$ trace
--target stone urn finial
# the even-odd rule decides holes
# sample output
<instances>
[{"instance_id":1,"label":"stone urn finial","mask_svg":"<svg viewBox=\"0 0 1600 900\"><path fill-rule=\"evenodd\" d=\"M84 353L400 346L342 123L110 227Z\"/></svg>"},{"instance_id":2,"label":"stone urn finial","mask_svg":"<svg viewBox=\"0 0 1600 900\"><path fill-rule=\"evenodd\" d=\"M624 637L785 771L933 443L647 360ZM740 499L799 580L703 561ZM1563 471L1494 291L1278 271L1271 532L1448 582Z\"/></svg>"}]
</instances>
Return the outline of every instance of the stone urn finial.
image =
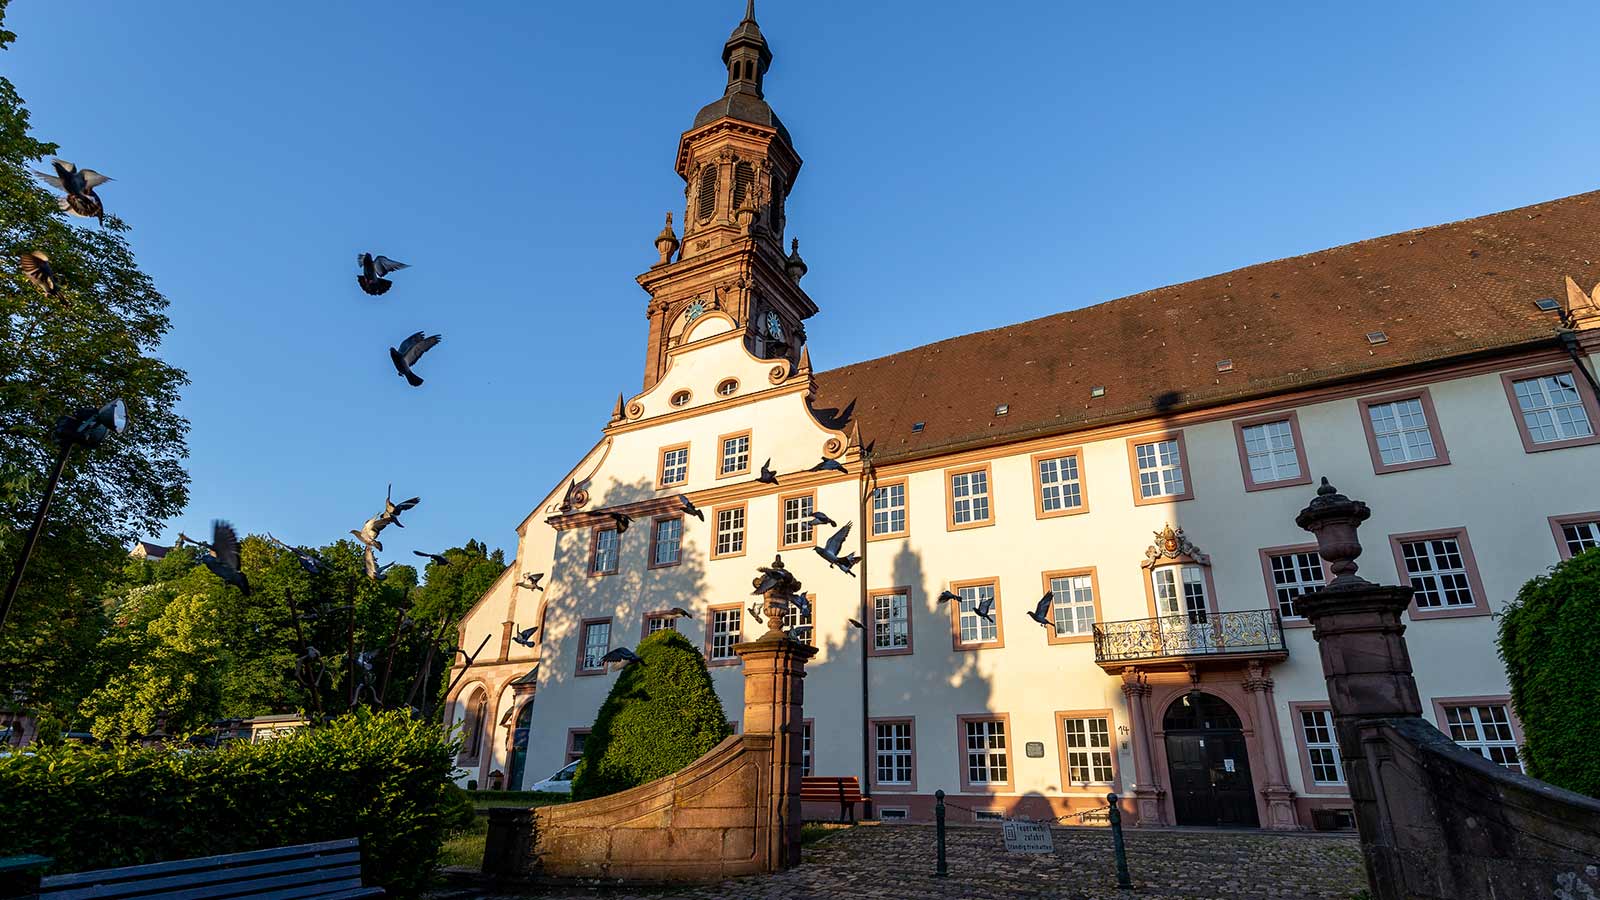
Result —
<instances>
[{"instance_id":1,"label":"stone urn finial","mask_svg":"<svg viewBox=\"0 0 1600 900\"><path fill-rule=\"evenodd\" d=\"M1335 577L1328 587L1335 588L1369 583L1355 574L1358 568L1356 561L1362 551L1358 535L1359 526L1372 515L1365 502L1351 499L1341 494L1323 476L1315 498L1296 517L1296 525L1317 537L1319 554Z\"/></svg>"},{"instance_id":2,"label":"stone urn finial","mask_svg":"<svg viewBox=\"0 0 1600 900\"><path fill-rule=\"evenodd\" d=\"M678 249L680 243L673 229L673 218L672 211L667 211L664 228L658 235L654 243L660 254L660 259L655 265L663 265L668 263L672 254Z\"/></svg>"},{"instance_id":3,"label":"stone urn finial","mask_svg":"<svg viewBox=\"0 0 1600 900\"><path fill-rule=\"evenodd\" d=\"M771 565L758 568L759 575L752 581L754 594L763 596L766 602L764 608L767 620L767 636L784 636L783 623L787 612L792 603L792 597L801 591L802 585L785 567L780 555L776 555Z\"/></svg>"},{"instance_id":4,"label":"stone urn finial","mask_svg":"<svg viewBox=\"0 0 1600 900\"><path fill-rule=\"evenodd\" d=\"M793 238L791 245L791 251L785 261L786 272L794 283L798 284L807 272L808 268L798 251L798 238Z\"/></svg>"}]
</instances>

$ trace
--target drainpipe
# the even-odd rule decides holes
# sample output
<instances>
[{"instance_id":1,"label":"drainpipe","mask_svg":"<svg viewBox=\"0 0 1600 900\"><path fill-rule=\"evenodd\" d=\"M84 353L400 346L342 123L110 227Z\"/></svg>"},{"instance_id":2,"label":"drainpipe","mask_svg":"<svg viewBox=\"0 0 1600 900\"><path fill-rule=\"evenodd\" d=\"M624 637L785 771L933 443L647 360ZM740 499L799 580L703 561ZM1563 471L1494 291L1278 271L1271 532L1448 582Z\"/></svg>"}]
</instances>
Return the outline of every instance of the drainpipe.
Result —
<instances>
[{"instance_id":1,"label":"drainpipe","mask_svg":"<svg viewBox=\"0 0 1600 900\"><path fill-rule=\"evenodd\" d=\"M1559 341L1596 394L1600 394L1600 385L1583 360L1579 351L1579 341L1576 331L1564 328L1559 333Z\"/></svg>"},{"instance_id":2,"label":"drainpipe","mask_svg":"<svg viewBox=\"0 0 1600 900\"><path fill-rule=\"evenodd\" d=\"M864 800L864 817L870 820L872 816L872 736L870 732L869 681L869 650L873 627L869 602L868 573L868 553L871 522L868 518L871 489L875 477L869 452L864 449L861 455L861 488L859 492L858 520L862 522L860 534L860 560L858 564L860 620L863 624L861 658L861 716L863 767L861 789Z\"/></svg>"}]
</instances>

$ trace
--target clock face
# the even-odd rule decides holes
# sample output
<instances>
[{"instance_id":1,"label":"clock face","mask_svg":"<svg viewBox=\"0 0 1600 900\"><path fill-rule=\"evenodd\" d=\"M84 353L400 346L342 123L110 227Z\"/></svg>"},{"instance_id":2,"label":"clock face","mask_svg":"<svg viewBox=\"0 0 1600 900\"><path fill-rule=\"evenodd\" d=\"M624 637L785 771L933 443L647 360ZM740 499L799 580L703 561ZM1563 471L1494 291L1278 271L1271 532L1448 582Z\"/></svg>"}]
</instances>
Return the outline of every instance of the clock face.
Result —
<instances>
[{"instance_id":1,"label":"clock face","mask_svg":"<svg viewBox=\"0 0 1600 900\"><path fill-rule=\"evenodd\" d=\"M776 340L783 340L783 330L781 320L775 312L770 311L766 312L765 325L769 336Z\"/></svg>"},{"instance_id":2,"label":"clock face","mask_svg":"<svg viewBox=\"0 0 1600 900\"><path fill-rule=\"evenodd\" d=\"M696 299L687 306L685 313L685 322L693 322L705 312L705 303L700 299Z\"/></svg>"}]
</instances>

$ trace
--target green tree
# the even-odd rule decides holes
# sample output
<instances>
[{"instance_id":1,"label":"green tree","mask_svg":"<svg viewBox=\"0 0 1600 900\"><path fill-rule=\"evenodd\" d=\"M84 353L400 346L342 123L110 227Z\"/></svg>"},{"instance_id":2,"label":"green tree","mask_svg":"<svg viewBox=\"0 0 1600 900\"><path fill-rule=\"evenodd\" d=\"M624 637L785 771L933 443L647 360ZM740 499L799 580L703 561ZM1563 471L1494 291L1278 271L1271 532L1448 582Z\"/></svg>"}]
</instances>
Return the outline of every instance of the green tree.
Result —
<instances>
[{"instance_id":1,"label":"green tree","mask_svg":"<svg viewBox=\"0 0 1600 900\"><path fill-rule=\"evenodd\" d=\"M425 570L425 582L415 593L415 602L410 614L420 628L428 631L433 636L430 659L428 644L414 644L405 660L407 670L414 674L421 669L426 671L415 697L428 699L432 709L439 709L447 683L446 677L454 656L460 623L470 609L505 571L504 553L498 549L490 552L482 541L469 540L464 547L448 549L442 555L451 563L446 567L430 561ZM405 685L409 692L410 680ZM421 698L415 705L422 706Z\"/></svg>"},{"instance_id":2,"label":"green tree","mask_svg":"<svg viewBox=\"0 0 1600 900\"><path fill-rule=\"evenodd\" d=\"M1600 741L1600 714L1594 702L1600 695L1600 666L1596 666L1596 642L1600 635L1600 551L1590 549L1554 567L1549 574L1528 581L1500 617L1498 647L1507 670L1513 702L1524 731L1523 760L1528 774L1579 793L1600 798L1600 757L1593 750Z\"/></svg>"},{"instance_id":3,"label":"green tree","mask_svg":"<svg viewBox=\"0 0 1600 900\"><path fill-rule=\"evenodd\" d=\"M621 672L600 709L574 777L572 795L577 800L609 795L676 772L732 734L700 651L677 631L663 630L644 638L636 652L644 662L628 665Z\"/></svg>"},{"instance_id":4,"label":"green tree","mask_svg":"<svg viewBox=\"0 0 1600 900\"><path fill-rule=\"evenodd\" d=\"M64 474L51 515L21 592L0 635L0 702L39 713L48 728L71 719L79 699L93 687L94 667L83 665L108 624L97 600L106 581L117 573L126 547L137 535L152 533L185 503L187 476L182 467L188 423L174 410L185 375L153 355L170 324L164 313L167 302L136 264L126 238L129 226L112 214L98 227L83 220L69 221L31 171L45 167L58 148L31 135L28 114L11 81L0 77L0 259L10 261L0 273L0 560L9 572L56 451L49 432L59 416L121 396L127 403L133 427L92 453L77 453ZM16 270L15 259L26 249L47 253L63 287L58 297L46 298ZM6 1L0 0L0 49L16 38L3 28Z\"/></svg>"}]
</instances>

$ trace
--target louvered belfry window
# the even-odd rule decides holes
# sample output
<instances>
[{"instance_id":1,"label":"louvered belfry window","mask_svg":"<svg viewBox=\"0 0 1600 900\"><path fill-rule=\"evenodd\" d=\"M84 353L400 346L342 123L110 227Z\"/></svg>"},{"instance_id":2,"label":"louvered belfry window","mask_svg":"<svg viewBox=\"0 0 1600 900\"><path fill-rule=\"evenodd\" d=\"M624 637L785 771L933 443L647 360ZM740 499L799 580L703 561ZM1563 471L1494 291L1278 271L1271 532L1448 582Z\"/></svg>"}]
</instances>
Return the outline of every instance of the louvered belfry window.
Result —
<instances>
[{"instance_id":1,"label":"louvered belfry window","mask_svg":"<svg viewBox=\"0 0 1600 900\"><path fill-rule=\"evenodd\" d=\"M698 216L701 220L709 220L715 212L716 192L716 170L714 165L707 165L701 169L699 192L697 200Z\"/></svg>"},{"instance_id":2,"label":"louvered belfry window","mask_svg":"<svg viewBox=\"0 0 1600 900\"><path fill-rule=\"evenodd\" d=\"M741 208L754 180L754 174L752 166L746 162L739 162L734 168L733 206L735 210Z\"/></svg>"}]
</instances>

